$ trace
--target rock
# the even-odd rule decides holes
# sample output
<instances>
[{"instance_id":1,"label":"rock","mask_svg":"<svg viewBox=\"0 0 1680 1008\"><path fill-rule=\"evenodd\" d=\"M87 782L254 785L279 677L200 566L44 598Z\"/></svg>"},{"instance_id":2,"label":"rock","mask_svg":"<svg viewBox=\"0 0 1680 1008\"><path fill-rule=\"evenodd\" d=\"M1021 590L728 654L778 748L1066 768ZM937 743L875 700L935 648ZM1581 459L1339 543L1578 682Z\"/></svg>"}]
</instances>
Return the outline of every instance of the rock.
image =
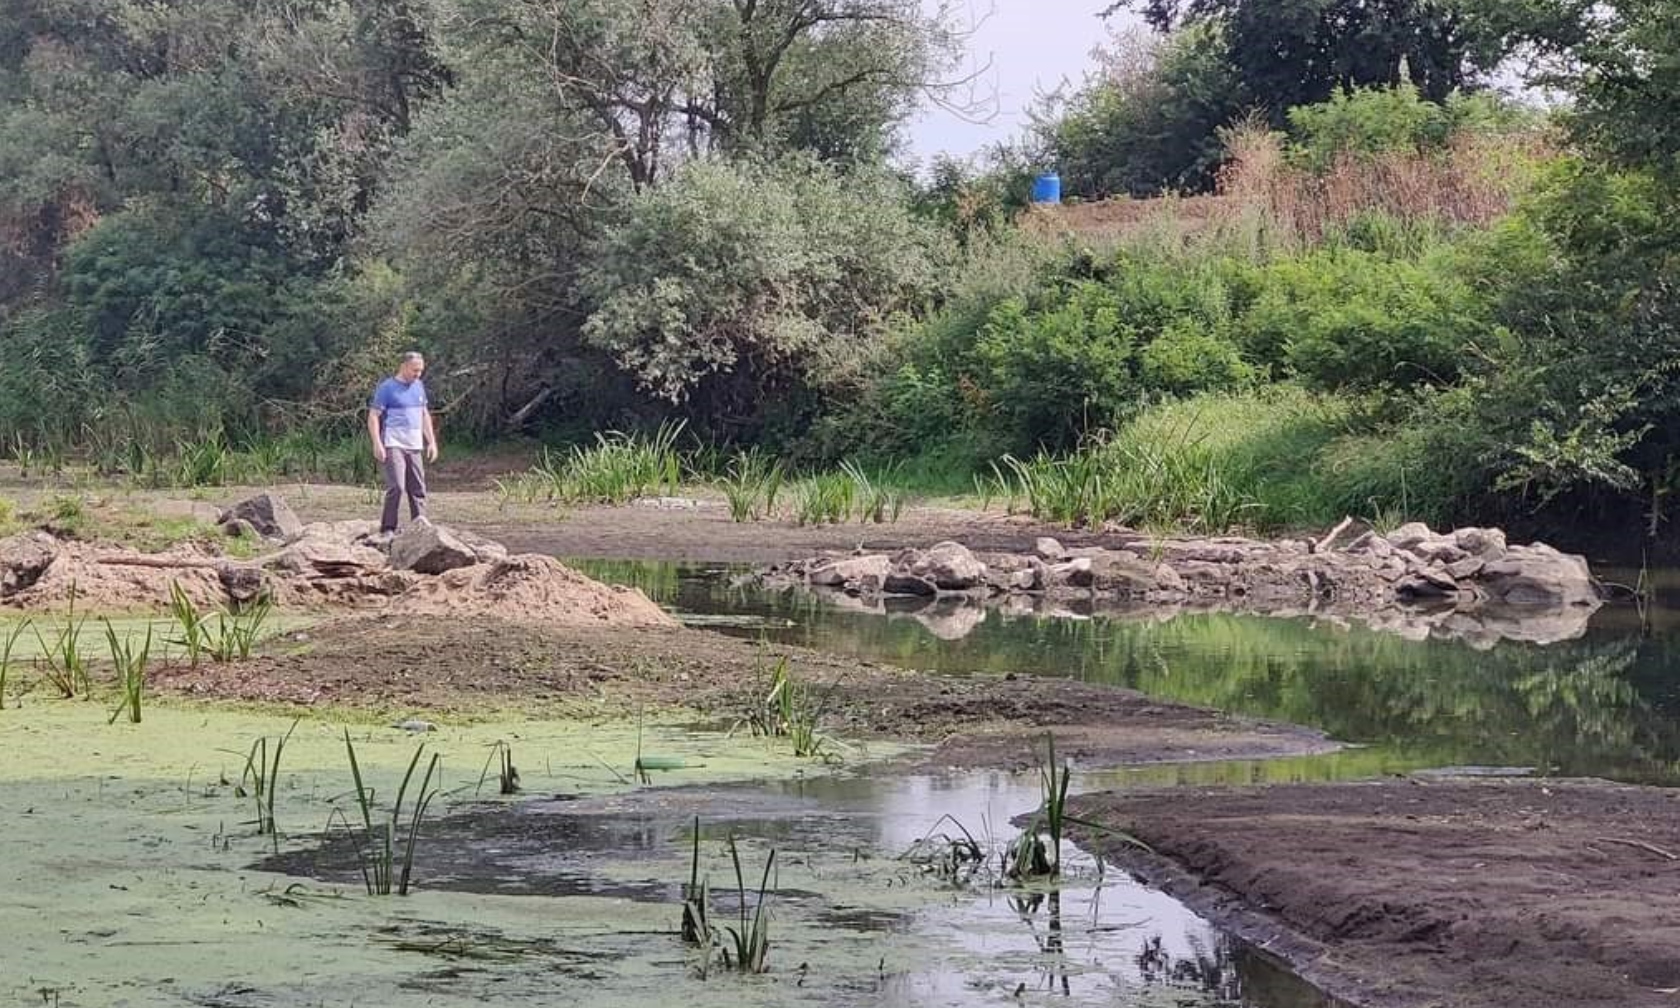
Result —
<instances>
[{"instance_id":1,"label":"rock","mask_svg":"<svg viewBox=\"0 0 1680 1008\"><path fill-rule=\"evenodd\" d=\"M1140 597L1157 588L1158 582L1154 575L1155 568L1160 565L1150 563L1129 554L1106 553L1092 560L1092 587L1099 592L1129 597Z\"/></svg>"},{"instance_id":2,"label":"rock","mask_svg":"<svg viewBox=\"0 0 1680 1008\"><path fill-rule=\"evenodd\" d=\"M1411 522L1403 525L1385 537L1392 546L1400 549L1409 550L1421 543L1427 542L1438 538L1435 533L1430 530L1426 524L1419 522Z\"/></svg>"},{"instance_id":3,"label":"rock","mask_svg":"<svg viewBox=\"0 0 1680 1008\"><path fill-rule=\"evenodd\" d=\"M1485 567L1487 562L1478 556L1469 556L1464 559L1446 565L1447 574L1460 581L1477 576Z\"/></svg>"},{"instance_id":4,"label":"rock","mask_svg":"<svg viewBox=\"0 0 1680 1008\"><path fill-rule=\"evenodd\" d=\"M1157 591L1176 595L1183 594L1187 591L1187 586L1183 578L1171 567L1165 564L1159 564L1153 572Z\"/></svg>"},{"instance_id":5,"label":"rock","mask_svg":"<svg viewBox=\"0 0 1680 1008\"><path fill-rule=\"evenodd\" d=\"M1422 542L1412 548L1412 552L1428 563L1451 564L1466 559L1470 554L1456 545L1454 541L1444 538Z\"/></svg>"},{"instance_id":6,"label":"rock","mask_svg":"<svg viewBox=\"0 0 1680 1008\"><path fill-rule=\"evenodd\" d=\"M1506 537L1502 530L1491 528L1464 528L1454 533L1455 544L1467 553L1491 562L1503 558L1508 548Z\"/></svg>"},{"instance_id":7,"label":"rock","mask_svg":"<svg viewBox=\"0 0 1680 1008\"><path fill-rule=\"evenodd\" d=\"M987 571L985 564L981 562L965 547L958 543L946 541L932 546L910 566L909 573L932 583L942 591L966 591L984 585Z\"/></svg>"},{"instance_id":8,"label":"rock","mask_svg":"<svg viewBox=\"0 0 1680 1008\"><path fill-rule=\"evenodd\" d=\"M1458 584L1443 576L1438 576L1427 570L1412 571L1400 579L1395 585L1396 594L1403 599L1430 598L1443 598L1456 594Z\"/></svg>"},{"instance_id":9,"label":"rock","mask_svg":"<svg viewBox=\"0 0 1680 1008\"><path fill-rule=\"evenodd\" d=\"M1584 558L1577 555L1567 555L1542 544L1508 548L1501 559L1486 563L1478 577L1478 583L1492 600L1511 606L1551 606L1598 605L1601 599Z\"/></svg>"},{"instance_id":10,"label":"rock","mask_svg":"<svg viewBox=\"0 0 1680 1008\"><path fill-rule=\"evenodd\" d=\"M276 494L262 493L238 502L223 513L220 524L224 525L237 520L247 521L261 536L291 541L301 533L304 526L289 506Z\"/></svg>"},{"instance_id":11,"label":"rock","mask_svg":"<svg viewBox=\"0 0 1680 1008\"><path fill-rule=\"evenodd\" d=\"M263 571L255 567L231 563L224 563L217 566L217 576L229 598L234 604L243 604L256 601L268 594L267 579Z\"/></svg>"},{"instance_id":12,"label":"rock","mask_svg":"<svg viewBox=\"0 0 1680 1008\"><path fill-rule=\"evenodd\" d=\"M1059 562L1067 558L1067 550L1057 539L1050 537L1040 537L1035 541L1034 553L1039 559L1052 562Z\"/></svg>"},{"instance_id":13,"label":"rock","mask_svg":"<svg viewBox=\"0 0 1680 1008\"><path fill-rule=\"evenodd\" d=\"M881 589L883 593L890 595L904 595L924 597L930 597L938 594L938 589L932 582L900 570L892 570L882 580Z\"/></svg>"},{"instance_id":14,"label":"rock","mask_svg":"<svg viewBox=\"0 0 1680 1008\"><path fill-rule=\"evenodd\" d=\"M1081 557L1048 567L1047 587L1063 587L1090 588L1094 583L1093 563L1090 558Z\"/></svg>"},{"instance_id":15,"label":"rock","mask_svg":"<svg viewBox=\"0 0 1680 1008\"><path fill-rule=\"evenodd\" d=\"M390 542L390 562L392 567L399 570L411 570L421 574L439 575L448 571L472 566L477 563L477 556L471 547L446 530L427 523L412 523Z\"/></svg>"},{"instance_id":16,"label":"rock","mask_svg":"<svg viewBox=\"0 0 1680 1008\"><path fill-rule=\"evenodd\" d=\"M220 523L220 529L225 535L231 538L257 538L260 534L250 521L240 518L234 518Z\"/></svg>"},{"instance_id":17,"label":"rock","mask_svg":"<svg viewBox=\"0 0 1680 1008\"><path fill-rule=\"evenodd\" d=\"M387 569L389 565L385 554L365 543L377 530L377 523L370 521L346 521L327 523L313 523L304 527L301 534L283 550L273 563L275 567L312 577L337 578L354 578Z\"/></svg>"},{"instance_id":18,"label":"rock","mask_svg":"<svg viewBox=\"0 0 1680 1008\"><path fill-rule=\"evenodd\" d=\"M871 579L876 583L883 581L891 569L891 561L884 555L859 556L820 563L808 574L809 584L825 587L839 587L851 584L857 584Z\"/></svg>"},{"instance_id":19,"label":"rock","mask_svg":"<svg viewBox=\"0 0 1680 1008\"><path fill-rule=\"evenodd\" d=\"M36 530L6 537L0 540L0 597L7 597L31 587L41 578L56 559L60 548L58 541L45 532Z\"/></svg>"}]
</instances>

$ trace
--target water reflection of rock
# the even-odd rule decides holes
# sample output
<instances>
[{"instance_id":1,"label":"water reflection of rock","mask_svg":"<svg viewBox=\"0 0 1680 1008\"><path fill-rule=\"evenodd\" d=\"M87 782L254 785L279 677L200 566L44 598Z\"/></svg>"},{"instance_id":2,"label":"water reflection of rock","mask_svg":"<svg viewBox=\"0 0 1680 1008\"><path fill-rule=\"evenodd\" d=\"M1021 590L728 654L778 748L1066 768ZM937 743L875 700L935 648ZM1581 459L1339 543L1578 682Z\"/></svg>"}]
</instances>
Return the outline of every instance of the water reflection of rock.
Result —
<instances>
[{"instance_id":1,"label":"water reflection of rock","mask_svg":"<svg viewBox=\"0 0 1680 1008\"><path fill-rule=\"evenodd\" d=\"M1540 609L1481 605L1469 610L1447 607L1393 607L1371 611L1331 604L1284 605L1229 599L1153 603L1016 594L983 599L975 596L866 596L818 587L810 589L824 602L845 611L914 620L940 640L959 641L979 628L992 610L1007 618L1089 619L1096 616L1142 622L1165 622L1181 616L1218 613L1313 620L1335 626L1363 626L1414 641L1434 640L1459 642L1478 650L1487 650L1506 640L1544 645L1582 638L1596 609L1580 606L1556 609Z\"/></svg>"},{"instance_id":2,"label":"water reflection of rock","mask_svg":"<svg viewBox=\"0 0 1680 1008\"><path fill-rule=\"evenodd\" d=\"M756 578L767 586L809 588L834 601L849 598L874 611L909 614L942 640L960 639L984 621L985 606L1009 615L1084 616L1166 619L1188 613L1230 613L1356 622L1410 639L1456 640L1483 649L1503 640L1552 643L1581 636L1601 602L1600 588L1583 559L1541 544L1511 545L1499 529L1467 528L1438 534L1416 523L1383 536L1367 529L1344 542L1353 524L1350 518L1322 539L1263 541L1237 538L1149 539L1117 531L1105 545L1069 550L1053 538L1038 539L1032 552L977 555L956 541L888 554L823 555L761 571Z\"/></svg>"}]
</instances>

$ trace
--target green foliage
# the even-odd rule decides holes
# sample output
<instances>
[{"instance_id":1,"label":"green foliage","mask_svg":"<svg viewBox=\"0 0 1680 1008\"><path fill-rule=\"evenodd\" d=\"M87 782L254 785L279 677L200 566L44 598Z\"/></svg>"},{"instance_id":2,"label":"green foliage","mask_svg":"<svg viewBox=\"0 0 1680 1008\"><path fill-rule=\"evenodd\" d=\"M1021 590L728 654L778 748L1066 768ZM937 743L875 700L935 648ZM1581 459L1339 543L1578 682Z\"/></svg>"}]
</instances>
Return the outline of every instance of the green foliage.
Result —
<instances>
[{"instance_id":1,"label":"green foliage","mask_svg":"<svg viewBox=\"0 0 1680 1008\"><path fill-rule=\"evenodd\" d=\"M1230 60L1223 31L1214 26L1194 25L1173 33L1157 47L1140 49L1119 44L1098 52L1099 68L1065 102L1042 111L1035 129L1061 173L1065 191L1088 199L1120 195L1151 197L1166 191L1211 191L1225 157L1219 130L1240 118L1251 102Z\"/></svg>"},{"instance_id":2,"label":"green foliage","mask_svg":"<svg viewBox=\"0 0 1680 1008\"><path fill-rule=\"evenodd\" d=\"M1367 156L1391 152L1439 150L1459 136L1510 133L1533 128L1537 115L1490 92L1453 93L1442 102L1427 101L1414 85L1404 84L1397 87L1368 87L1339 92L1325 102L1288 109L1293 155L1317 172L1327 170L1340 155Z\"/></svg>"},{"instance_id":3,"label":"green foliage","mask_svg":"<svg viewBox=\"0 0 1680 1008\"><path fill-rule=\"evenodd\" d=\"M4 644L0 648L0 710L5 710L5 692L16 646L23 633L30 625L30 620L24 619L13 624L6 633Z\"/></svg>"},{"instance_id":4,"label":"green foliage","mask_svg":"<svg viewBox=\"0 0 1680 1008\"><path fill-rule=\"evenodd\" d=\"M682 480L683 461L675 445L683 430L682 423L665 423L652 434L612 432L597 435L593 446L574 446L563 456L557 456L545 448L542 461L520 481L506 486L503 490L516 496L531 496L540 491L555 501L623 504L657 491L674 493Z\"/></svg>"},{"instance_id":5,"label":"green foliage","mask_svg":"<svg viewBox=\"0 0 1680 1008\"><path fill-rule=\"evenodd\" d=\"M1458 275L1456 258L1444 252L1416 261L1395 260L1351 248L1313 252L1266 266L1258 279L1259 290L1239 325L1242 344L1255 360L1280 363L1320 388L1366 390L1377 388L1451 384L1459 374L1467 348L1489 333L1488 304Z\"/></svg>"},{"instance_id":6,"label":"green foliage","mask_svg":"<svg viewBox=\"0 0 1680 1008\"><path fill-rule=\"evenodd\" d=\"M1285 110L1328 99L1339 90L1364 86L1389 86L1403 82L1403 73L1431 101L1442 101L1484 72L1494 69L1521 38L1506 32L1504 19L1486 16L1483 0L1397 0L1375 9L1361 0L1315 0L1306 4L1265 0L1117 0L1109 11L1138 10L1158 30L1197 24L1222 27L1228 40L1231 62L1242 85L1280 121Z\"/></svg>"},{"instance_id":7,"label":"green foliage","mask_svg":"<svg viewBox=\"0 0 1680 1008\"><path fill-rule=\"evenodd\" d=\"M868 348L888 315L914 306L934 288L939 250L935 234L909 216L902 203L882 196L893 184L880 175L845 176L808 160L766 165L697 161L666 185L639 195L628 207L624 221L603 237L584 266L583 289L594 308L584 331L587 339L608 352L650 392L675 402L698 398L714 410L757 416L772 391L793 384L814 387L829 385Z\"/></svg>"},{"instance_id":8,"label":"green foliage","mask_svg":"<svg viewBox=\"0 0 1680 1008\"><path fill-rule=\"evenodd\" d=\"M263 628L273 609L272 601L266 598L236 611L224 610L218 612L213 625L206 621L201 622L204 649L214 661L222 663L249 659L256 643L261 639Z\"/></svg>"}]
</instances>

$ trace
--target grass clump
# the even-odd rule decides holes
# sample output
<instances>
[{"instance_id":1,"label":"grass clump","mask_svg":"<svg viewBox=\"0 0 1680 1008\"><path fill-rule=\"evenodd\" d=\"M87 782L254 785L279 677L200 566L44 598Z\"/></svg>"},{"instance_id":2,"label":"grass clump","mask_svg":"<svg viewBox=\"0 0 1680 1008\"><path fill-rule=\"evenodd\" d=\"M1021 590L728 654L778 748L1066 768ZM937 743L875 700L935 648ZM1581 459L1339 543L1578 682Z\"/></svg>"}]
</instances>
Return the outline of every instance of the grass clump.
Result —
<instances>
[{"instance_id":1,"label":"grass clump","mask_svg":"<svg viewBox=\"0 0 1680 1008\"><path fill-rule=\"evenodd\" d=\"M118 635L108 619L105 623L106 636L116 674L117 683L121 699L108 722L113 724L126 713L129 722L137 724L142 722L142 700L153 637L149 625L143 642L136 651L133 640Z\"/></svg>"},{"instance_id":2,"label":"grass clump","mask_svg":"<svg viewBox=\"0 0 1680 1008\"><path fill-rule=\"evenodd\" d=\"M16 645L25 630L30 627L30 621L26 619L14 625L6 635L3 645L0 645L0 712L5 709L5 693Z\"/></svg>"},{"instance_id":3,"label":"grass clump","mask_svg":"<svg viewBox=\"0 0 1680 1008\"><path fill-rule=\"evenodd\" d=\"M262 629L273 608L271 600L265 598L255 604L239 610L224 609L218 612L213 630L205 623L204 647L214 661L221 663L248 659L262 634Z\"/></svg>"},{"instance_id":4,"label":"grass clump","mask_svg":"<svg viewBox=\"0 0 1680 1008\"><path fill-rule=\"evenodd\" d=\"M208 650L210 633L203 615L187 594L178 581L172 581L170 589L170 611L180 631L180 636L170 642L183 647L191 667L196 667L202 655Z\"/></svg>"},{"instance_id":5,"label":"grass clump","mask_svg":"<svg viewBox=\"0 0 1680 1008\"><path fill-rule=\"evenodd\" d=\"M755 735L790 739L796 758L834 759L834 740L818 729L823 704L821 699L813 696L809 688L791 677L787 656L780 656L771 670L768 689L762 702L742 720Z\"/></svg>"},{"instance_id":6,"label":"grass clump","mask_svg":"<svg viewBox=\"0 0 1680 1008\"><path fill-rule=\"evenodd\" d=\"M773 461L757 450L740 452L728 463L726 475L718 482L726 497L732 518L737 524L774 516L776 503L785 479L785 472L780 462Z\"/></svg>"},{"instance_id":7,"label":"grass clump","mask_svg":"<svg viewBox=\"0 0 1680 1008\"><path fill-rule=\"evenodd\" d=\"M504 740L498 740L492 746L477 786L477 791L481 793L490 776L491 769L494 765L497 771L498 793L505 796L516 794L520 789L520 780L519 773L513 762L511 745Z\"/></svg>"},{"instance_id":8,"label":"grass clump","mask_svg":"<svg viewBox=\"0 0 1680 1008\"><path fill-rule=\"evenodd\" d=\"M89 691L90 685L85 660L80 650L79 639L86 621L86 617L77 618L75 607L77 593L74 583L70 586L66 620L54 641L50 645L37 629L35 633L42 652L38 663L48 681L58 690L62 698L69 699Z\"/></svg>"},{"instance_id":9,"label":"grass clump","mask_svg":"<svg viewBox=\"0 0 1680 1008\"><path fill-rule=\"evenodd\" d=\"M417 748L402 780L388 815L375 824L375 793L366 784L347 728L344 737L355 788L355 798L361 821L360 831L352 829L342 812L335 811L336 818L355 838L359 864L367 893L374 896L409 895L412 873L422 820L439 791L437 783L440 756L433 753L419 781L412 806L407 806L407 797L425 750L424 744ZM405 820L406 807L406 833L399 842L398 836Z\"/></svg>"},{"instance_id":10,"label":"grass clump","mask_svg":"<svg viewBox=\"0 0 1680 1008\"><path fill-rule=\"evenodd\" d=\"M267 735L254 740L247 754L240 781L235 790L236 796L254 801L256 816L255 823L258 835L275 836L276 851L278 847L277 821L275 814L275 802L283 751L298 723L295 718L285 734L273 740L272 747Z\"/></svg>"},{"instance_id":11,"label":"grass clump","mask_svg":"<svg viewBox=\"0 0 1680 1008\"><path fill-rule=\"evenodd\" d=\"M766 973L769 946L768 887L777 852L773 847L768 854L750 919L748 913L748 894L736 839L731 835L728 845L736 879L739 904L740 927L730 926L723 928L730 940L722 949L725 968L748 974Z\"/></svg>"}]
</instances>

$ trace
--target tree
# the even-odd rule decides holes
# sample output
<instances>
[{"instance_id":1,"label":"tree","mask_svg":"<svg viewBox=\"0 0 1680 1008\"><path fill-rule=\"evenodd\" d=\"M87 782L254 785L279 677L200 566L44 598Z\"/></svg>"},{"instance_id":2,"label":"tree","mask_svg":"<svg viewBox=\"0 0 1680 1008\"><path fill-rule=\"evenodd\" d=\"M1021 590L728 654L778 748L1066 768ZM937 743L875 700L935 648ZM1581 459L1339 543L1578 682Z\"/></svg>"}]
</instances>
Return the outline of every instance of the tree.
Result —
<instances>
[{"instance_id":1,"label":"tree","mask_svg":"<svg viewBox=\"0 0 1680 1008\"><path fill-rule=\"evenodd\" d=\"M882 173L849 177L806 156L774 164L696 161L665 185L635 197L619 225L605 232L587 258L582 286L592 309L584 334L589 341L607 351L653 395L698 406L697 414L748 429L792 391L832 387L858 362L894 312L915 308L936 289L942 245L933 231L910 216L904 199L882 198L891 183Z\"/></svg>"},{"instance_id":2,"label":"tree","mask_svg":"<svg viewBox=\"0 0 1680 1008\"><path fill-rule=\"evenodd\" d=\"M1162 43L1139 51L1116 44L1098 52L1099 69L1061 105L1042 115L1035 128L1063 174L1064 186L1078 195L1095 199L1117 194L1146 197L1166 191L1206 191L1212 189L1225 155L1218 131L1244 113L1250 102L1231 62L1222 30L1214 25L1193 25L1175 32Z\"/></svg>"},{"instance_id":3,"label":"tree","mask_svg":"<svg viewBox=\"0 0 1680 1008\"><path fill-rule=\"evenodd\" d=\"M1339 90L1364 86L1392 86L1407 80L1434 102L1472 84L1506 55L1497 23L1482 15L1484 0L1122 0L1109 8L1108 15L1124 9L1139 10L1152 27L1164 32L1190 24L1220 25L1228 39L1232 62L1248 92L1265 102L1278 126L1288 108L1325 100Z\"/></svg>"},{"instance_id":4,"label":"tree","mask_svg":"<svg viewBox=\"0 0 1680 1008\"><path fill-rule=\"evenodd\" d=\"M481 46L516 51L549 86L559 106L589 117L598 133L603 163L618 161L636 190L656 184L676 157L712 152L765 154L788 149L810 150L845 162L876 158L890 147L890 135L924 93L947 93L959 83L944 76L963 38L952 25L949 0L929 12L919 0L648 0L636 11L615 0L520 0L510 3L475 0L468 21Z\"/></svg>"}]
</instances>

